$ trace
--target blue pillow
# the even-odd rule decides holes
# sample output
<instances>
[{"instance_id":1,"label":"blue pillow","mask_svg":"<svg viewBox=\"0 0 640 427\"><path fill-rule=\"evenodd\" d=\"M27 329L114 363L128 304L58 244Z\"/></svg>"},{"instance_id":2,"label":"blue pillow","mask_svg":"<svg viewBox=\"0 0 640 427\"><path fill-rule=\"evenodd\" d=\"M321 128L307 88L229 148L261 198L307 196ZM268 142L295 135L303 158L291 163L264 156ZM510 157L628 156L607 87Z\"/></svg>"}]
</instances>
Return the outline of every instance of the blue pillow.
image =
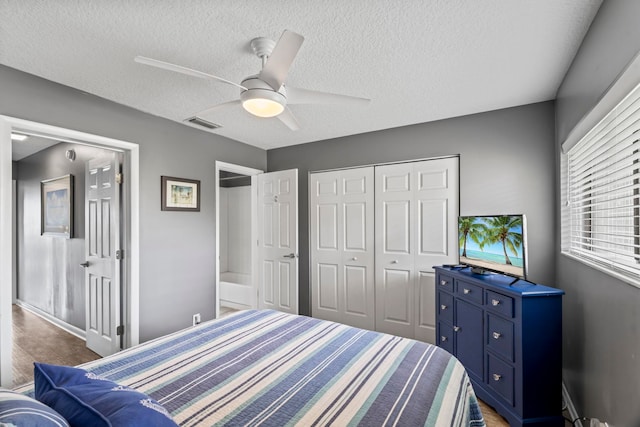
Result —
<instances>
[{"instance_id":1,"label":"blue pillow","mask_svg":"<svg viewBox=\"0 0 640 427\"><path fill-rule=\"evenodd\" d=\"M177 426L165 408L145 394L102 378L82 369L71 367L34 363L35 397L64 416L71 426L116 426L120 427L137 426L173 427Z\"/></svg>"},{"instance_id":2,"label":"blue pillow","mask_svg":"<svg viewBox=\"0 0 640 427\"><path fill-rule=\"evenodd\" d=\"M69 427L69 425L62 415L40 402L25 395L4 389L0 389L0 425L30 426L37 427Z\"/></svg>"}]
</instances>

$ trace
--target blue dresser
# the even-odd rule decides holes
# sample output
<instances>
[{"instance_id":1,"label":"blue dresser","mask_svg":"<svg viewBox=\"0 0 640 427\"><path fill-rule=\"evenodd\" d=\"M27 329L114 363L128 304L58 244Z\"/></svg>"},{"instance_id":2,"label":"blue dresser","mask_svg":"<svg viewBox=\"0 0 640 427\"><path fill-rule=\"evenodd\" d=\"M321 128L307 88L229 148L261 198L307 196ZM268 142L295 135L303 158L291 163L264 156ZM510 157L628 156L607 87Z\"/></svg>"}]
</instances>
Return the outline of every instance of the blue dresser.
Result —
<instances>
[{"instance_id":1,"label":"blue dresser","mask_svg":"<svg viewBox=\"0 0 640 427\"><path fill-rule=\"evenodd\" d=\"M437 345L455 355L465 367L472 382L477 396L491 406L514 426L565 426L562 411L562 297L564 291L498 274L476 274L471 272L471 268L434 267L436 272L436 320L437 326L436 337Z\"/></svg>"}]
</instances>

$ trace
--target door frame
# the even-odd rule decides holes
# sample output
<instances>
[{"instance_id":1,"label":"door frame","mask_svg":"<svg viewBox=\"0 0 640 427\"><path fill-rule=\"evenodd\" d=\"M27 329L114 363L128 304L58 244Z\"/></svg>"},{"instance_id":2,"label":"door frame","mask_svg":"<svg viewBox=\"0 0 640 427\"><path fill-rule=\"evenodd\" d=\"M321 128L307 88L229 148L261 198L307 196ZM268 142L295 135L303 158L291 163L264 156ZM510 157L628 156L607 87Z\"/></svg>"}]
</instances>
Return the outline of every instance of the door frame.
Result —
<instances>
[{"instance_id":1,"label":"door frame","mask_svg":"<svg viewBox=\"0 0 640 427\"><path fill-rule=\"evenodd\" d=\"M128 252L123 265L123 313L125 328L125 336L123 346L127 348L139 344L139 145L134 143L8 116L0 115L0 205L4 207L0 212L0 236L12 236L12 213L15 207L12 195L12 147L11 132L16 131L56 138L61 141L100 147L124 152L123 172L126 184L123 188L123 248ZM14 250L11 239L2 237L0 241L0 386L12 387L12 367L13 335L12 330L12 276L14 268Z\"/></svg>"},{"instance_id":2,"label":"door frame","mask_svg":"<svg viewBox=\"0 0 640 427\"><path fill-rule=\"evenodd\" d=\"M215 318L220 318L220 172L223 171L241 174L251 176L251 244L251 281L254 291L254 296L256 304L258 304L257 297L258 282L256 281L257 255L256 247L252 243L257 241L257 183L255 177L265 171L257 169L220 161L215 161L215 222L216 244L215 248L216 252L215 267Z\"/></svg>"}]
</instances>

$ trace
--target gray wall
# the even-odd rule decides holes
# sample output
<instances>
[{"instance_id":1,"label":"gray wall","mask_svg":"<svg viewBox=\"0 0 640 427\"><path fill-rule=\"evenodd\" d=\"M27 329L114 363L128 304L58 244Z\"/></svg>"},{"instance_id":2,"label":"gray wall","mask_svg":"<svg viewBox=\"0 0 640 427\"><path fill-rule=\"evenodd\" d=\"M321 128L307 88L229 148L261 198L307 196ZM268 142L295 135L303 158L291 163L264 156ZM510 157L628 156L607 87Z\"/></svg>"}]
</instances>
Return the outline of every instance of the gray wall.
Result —
<instances>
[{"instance_id":1,"label":"gray wall","mask_svg":"<svg viewBox=\"0 0 640 427\"><path fill-rule=\"evenodd\" d=\"M4 66L0 66L0 114L6 115L137 143L140 149L140 340L145 341L190 325L192 313L200 312L204 321L214 316L215 225L214 187L215 161L219 160L259 169L266 169L266 151L150 115ZM201 180L201 212L161 212L160 207L160 175L166 175Z\"/></svg>"},{"instance_id":2,"label":"gray wall","mask_svg":"<svg viewBox=\"0 0 640 427\"><path fill-rule=\"evenodd\" d=\"M69 324L85 330L85 294L84 271L79 264L85 261L84 193L85 185L85 162L104 153L102 149L74 144L61 143L21 160L17 164L17 196L18 214L17 218L18 272L17 295L19 299ZM41 181L62 176L69 174L74 175L74 233L71 239L41 235ZM75 150L77 156L74 162L67 161L64 154L69 148Z\"/></svg>"},{"instance_id":3,"label":"gray wall","mask_svg":"<svg viewBox=\"0 0 640 427\"><path fill-rule=\"evenodd\" d=\"M567 294L564 303L564 380L580 415L599 418L619 426L639 425L640 419L638 400L640 393L640 289L616 279L560 254L559 238L557 244L557 283ZM574 126L595 104L640 49L640 28L637 19L640 14L640 2L633 0L606 0L602 5L558 93L557 102L557 140L556 155L559 160L560 145Z\"/></svg>"},{"instance_id":4,"label":"gray wall","mask_svg":"<svg viewBox=\"0 0 640 427\"><path fill-rule=\"evenodd\" d=\"M554 102L546 102L536 104L365 134L267 151L269 171L299 168L300 222L300 308L303 313L310 314L308 200L308 172L320 170L460 154L460 213L464 215L507 213L524 213L528 219L529 279L554 287L554 204L555 184L553 171L554 157Z\"/></svg>"}]
</instances>

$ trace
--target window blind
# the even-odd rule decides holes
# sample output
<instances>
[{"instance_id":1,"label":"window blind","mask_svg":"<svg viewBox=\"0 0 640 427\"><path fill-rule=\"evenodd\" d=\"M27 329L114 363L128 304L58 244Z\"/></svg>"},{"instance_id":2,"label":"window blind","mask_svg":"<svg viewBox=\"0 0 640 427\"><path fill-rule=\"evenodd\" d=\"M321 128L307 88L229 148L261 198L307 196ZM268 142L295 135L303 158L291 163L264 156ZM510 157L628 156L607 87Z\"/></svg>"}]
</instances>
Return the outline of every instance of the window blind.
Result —
<instances>
[{"instance_id":1,"label":"window blind","mask_svg":"<svg viewBox=\"0 0 640 427\"><path fill-rule=\"evenodd\" d=\"M619 273L632 275L637 279L640 274L640 86L636 86L628 95L605 116L602 120L567 152L562 165L562 175L563 195L566 199L561 226L562 230L563 250L579 258L583 258Z\"/></svg>"}]
</instances>

